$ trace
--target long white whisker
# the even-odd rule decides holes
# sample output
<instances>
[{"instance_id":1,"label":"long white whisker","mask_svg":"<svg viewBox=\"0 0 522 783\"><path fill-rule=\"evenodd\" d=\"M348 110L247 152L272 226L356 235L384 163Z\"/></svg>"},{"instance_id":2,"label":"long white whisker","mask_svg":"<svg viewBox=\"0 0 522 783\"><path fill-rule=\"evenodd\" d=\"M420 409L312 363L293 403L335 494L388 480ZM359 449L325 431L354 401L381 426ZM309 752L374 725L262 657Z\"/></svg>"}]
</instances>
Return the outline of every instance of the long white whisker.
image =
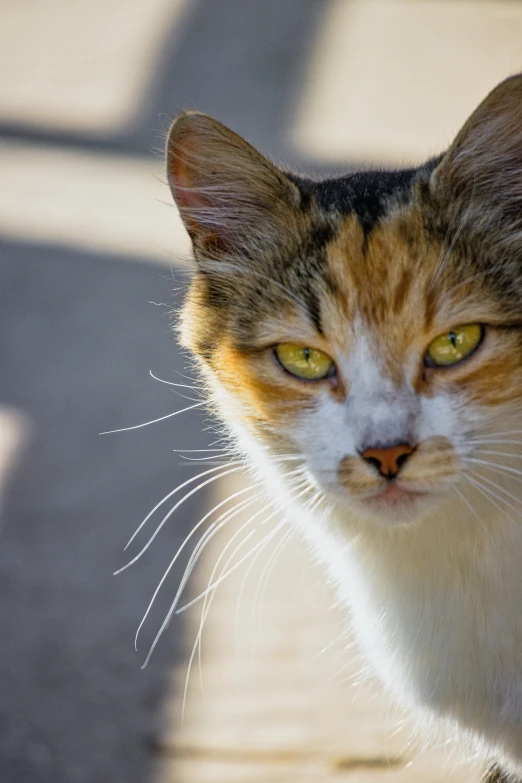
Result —
<instances>
[{"instance_id":1,"label":"long white whisker","mask_svg":"<svg viewBox=\"0 0 522 783\"><path fill-rule=\"evenodd\" d=\"M162 379L155 375L153 373L150 369L149 373L152 378L157 381L167 385L193 390L201 391L205 391L204 387L194 385L178 383L172 382Z\"/></svg>"},{"instance_id":2,"label":"long white whisker","mask_svg":"<svg viewBox=\"0 0 522 783\"><path fill-rule=\"evenodd\" d=\"M468 443L474 446L479 445L485 445L489 446L494 445L515 445L522 448L522 438L518 439L501 439L496 437L494 438L482 438L468 439L467 443Z\"/></svg>"},{"instance_id":3,"label":"long white whisker","mask_svg":"<svg viewBox=\"0 0 522 783\"><path fill-rule=\"evenodd\" d=\"M239 613L244 591L250 575L257 562L258 558L262 551L263 550L259 550L252 559L248 565L243 575L236 599L235 622L236 655L239 651ZM264 509L267 511L275 505L271 503Z\"/></svg>"},{"instance_id":4,"label":"long white whisker","mask_svg":"<svg viewBox=\"0 0 522 783\"><path fill-rule=\"evenodd\" d=\"M224 448L205 448L203 449L172 449L173 452L180 453L192 453L213 452L225 452L228 450Z\"/></svg>"},{"instance_id":5,"label":"long white whisker","mask_svg":"<svg viewBox=\"0 0 522 783\"><path fill-rule=\"evenodd\" d=\"M174 599L164 620L150 648L147 656L141 668L146 667L165 629L167 628L174 613L184 588L199 558L206 547L219 530L225 523L223 522L213 530L207 532L198 543L188 563ZM249 518L246 524L250 524L259 514L264 512L263 508ZM251 500L257 499L257 497Z\"/></svg>"},{"instance_id":6,"label":"long white whisker","mask_svg":"<svg viewBox=\"0 0 522 783\"><path fill-rule=\"evenodd\" d=\"M487 439L496 437L499 435L504 436L508 436L518 434L522 434L522 430L504 430L506 431L501 431L494 433L488 433L479 437Z\"/></svg>"},{"instance_id":7,"label":"long white whisker","mask_svg":"<svg viewBox=\"0 0 522 783\"><path fill-rule=\"evenodd\" d=\"M111 434L127 431L138 429L167 419L181 414L207 404L207 400L205 400L187 407L183 409L144 423L132 426L99 433L100 435Z\"/></svg>"},{"instance_id":8,"label":"long white whisker","mask_svg":"<svg viewBox=\"0 0 522 783\"><path fill-rule=\"evenodd\" d=\"M313 656L312 660L315 660L325 653L333 647L342 639L348 639L348 631L345 624L345 622L343 619L340 624L343 628L340 634L337 635L318 652ZM347 645L343 647L341 652L343 653L353 645L353 642L351 645Z\"/></svg>"},{"instance_id":9,"label":"long white whisker","mask_svg":"<svg viewBox=\"0 0 522 783\"><path fill-rule=\"evenodd\" d=\"M179 455L183 462L178 462L177 467L190 468L194 462L201 462L207 465L212 466L220 466L224 467L227 463L227 455L225 455L220 459L219 455L215 458L210 457L204 458L191 458L183 457L183 455Z\"/></svg>"},{"instance_id":10,"label":"long white whisker","mask_svg":"<svg viewBox=\"0 0 522 783\"><path fill-rule=\"evenodd\" d=\"M519 483L522 482L522 476L514 475L510 473L506 475L505 468L507 466L499 465L495 465L491 464L485 468L485 469L500 475L504 478L508 478L510 481L514 481Z\"/></svg>"},{"instance_id":11,"label":"long white whisker","mask_svg":"<svg viewBox=\"0 0 522 783\"><path fill-rule=\"evenodd\" d=\"M472 478L469 474L463 474L464 476L494 507L511 521L513 521L506 511L496 503L495 498L506 505L509 508L513 508L510 503L489 488L482 485L476 478ZM513 509L517 514L520 513L518 509Z\"/></svg>"},{"instance_id":12,"label":"long white whisker","mask_svg":"<svg viewBox=\"0 0 522 783\"><path fill-rule=\"evenodd\" d=\"M200 601L205 598L205 596L216 588L232 573L243 564L243 562L257 552L262 544L266 544L268 539L266 537L263 541L256 544L252 550L235 564L229 571L222 575L210 586L189 602L176 610L176 614L180 614L186 611ZM264 523L272 518L280 511L277 509L263 521ZM280 526L279 524L272 532L267 535L271 536L274 532L279 530Z\"/></svg>"},{"instance_id":13,"label":"long white whisker","mask_svg":"<svg viewBox=\"0 0 522 783\"><path fill-rule=\"evenodd\" d=\"M197 531L205 522L209 518L220 508L244 493L253 489L252 487L248 487L238 491L233 494L214 506L211 510L204 515L185 538L172 559L169 565L155 590L153 595L141 621L135 635L135 649L137 649L137 643L139 634L145 622L159 592L174 565L188 542ZM226 511L213 523L213 527L217 526L220 521L230 513L239 507L243 508L246 503L252 502L252 498L248 498L244 503L238 503L233 508Z\"/></svg>"},{"instance_id":14,"label":"long white whisker","mask_svg":"<svg viewBox=\"0 0 522 783\"><path fill-rule=\"evenodd\" d=\"M238 471L243 466L238 466L212 477L201 483L187 493L172 507L159 524L149 540L135 557L131 559L128 563L115 572L116 575L127 569L136 562L150 546L168 520L183 503L207 485L225 476Z\"/></svg>"},{"instance_id":15,"label":"long white whisker","mask_svg":"<svg viewBox=\"0 0 522 783\"><path fill-rule=\"evenodd\" d=\"M266 563L260 576L259 581L253 599L253 604L252 615L262 619L264 599L268 582L282 553L290 539L295 535L296 531L294 527L290 528L277 543Z\"/></svg>"},{"instance_id":16,"label":"long white whisker","mask_svg":"<svg viewBox=\"0 0 522 783\"><path fill-rule=\"evenodd\" d=\"M221 468L242 464L240 460L236 460L231 462L224 466L214 467L195 476L185 481L170 492L151 510L140 524L125 546L124 551L128 548L133 541L147 522L159 508L175 494L188 485L201 478L212 473L214 473Z\"/></svg>"},{"instance_id":17,"label":"long white whisker","mask_svg":"<svg viewBox=\"0 0 522 783\"><path fill-rule=\"evenodd\" d=\"M252 615L262 617L264 597L269 579L286 545L295 534L295 528L291 527L287 533L278 543L267 562L260 576L258 584L253 600L253 608ZM305 508L309 512L315 509L323 497L321 492L317 491L313 497L305 504Z\"/></svg>"},{"instance_id":18,"label":"long white whisker","mask_svg":"<svg viewBox=\"0 0 522 783\"><path fill-rule=\"evenodd\" d=\"M212 585L189 602L182 607L176 610L176 614L180 614L194 605L204 598L210 591L227 578L230 573L235 570L244 562L245 558L242 558L239 562L234 565L232 569L226 574L222 576ZM275 514L280 513L280 509L276 508L277 509L263 521L263 525L272 518ZM307 491L309 491L309 487L306 487L302 492L298 494L294 500L299 498ZM252 556L258 549L260 545L256 545L249 554L248 557ZM280 526L279 524L274 530L279 530ZM280 524L286 524L286 520L284 522Z\"/></svg>"},{"instance_id":19,"label":"long white whisker","mask_svg":"<svg viewBox=\"0 0 522 783\"><path fill-rule=\"evenodd\" d=\"M522 454L513 453L507 452L503 452L492 450L478 448L473 452L487 455L498 456L512 458L522 458Z\"/></svg>"},{"instance_id":20,"label":"long white whisker","mask_svg":"<svg viewBox=\"0 0 522 783\"><path fill-rule=\"evenodd\" d=\"M198 648L200 679L202 691L204 690L203 685L201 659L202 646L201 644L204 624L217 590L217 586L206 595L203 602L199 629L194 647ZM210 588L214 581L216 573L224 557L238 536L243 532L245 528L251 524L252 517L240 527L223 548L213 568L206 588ZM238 545L227 559L220 573L220 578L226 573L229 565L234 559L237 553L256 531L257 527L255 527Z\"/></svg>"},{"instance_id":21,"label":"long white whisker","mask_svg":"<svg viewBox=\"0 0 522 783\"><path fill-rule=\"evenodd\" d=\"M465 459L466 461L486 466L487 467L502 468L505 472L514 474L515 475L522 476L522 471L505 465L501 465L480 459L471 457L466 457Z\"/></svg>"},{"instance_id":22,"label":"long white whisker","mask_svg":"<svg viewBox=\"0 0 522 783\"><path fill-rule=\"evenodd\" d=\"M177 607L178 600L184 587L188 581L204 549L210 542L210 541L229 520L228 518L214 528L211 526L197 544L190 558L181 581L178 592L171 608L172 610L174 603ZM253 502L259 499L262 493L258 493L248 500L252 501L239 509L234 509L233 517ZM252 522L265 511L264 507L249 517L248 524Z\"/></svg>"},{"instance_id":23,"label":"long white whisker","mask_svg":"<svg viewBox=\"0 0 522 783\"><path fill-rule=\"evenodd\" d=\"M203 629L217 591L217 585L209 595L205 597L202 610L198 633L193 646L187 669L182 707L182 724L184 719L189 680L192 667L196 651L198 651L200 675L200 682L203 693L204 692L201 657L202 645L201 647ZM209 585L213 579L216 571L225 553L234 540L244 529L251 522L249 520L242 525L223 550L214 567L209 580ZM244 538L227 559L222 569L221 576L226 570L235 557L237 553L251 537L255 532L254 528Z\"/></svg>"},{"instance_id":24,"label":"long white whisker","mask_svg":"<svg viewBox=\"0 0 522 783\"><path fill-rule=\"evenodd\" d=\"M454 486L452 487L456 493L461 499L467 507L468 509L477 520L485 531L487 531L487 527L476 511L466 497L462 491L458 487Z\"/></svg>"},{"instance_id":25,"label":"long white whisker","mask_svg":"<svg viewBox=\"0 0 522 783\"><path fill-rule=\"evenodd\" d=\"M522 501L510 492L496 482L480 474L480 480L484 481L488 484L494 487L499 491L503 493L508 497L516 502L522 506ZM474 474L477 479L479 478L478 474ZM522 513L520 509L518 513Z\"/></svg>"}]
</instances>

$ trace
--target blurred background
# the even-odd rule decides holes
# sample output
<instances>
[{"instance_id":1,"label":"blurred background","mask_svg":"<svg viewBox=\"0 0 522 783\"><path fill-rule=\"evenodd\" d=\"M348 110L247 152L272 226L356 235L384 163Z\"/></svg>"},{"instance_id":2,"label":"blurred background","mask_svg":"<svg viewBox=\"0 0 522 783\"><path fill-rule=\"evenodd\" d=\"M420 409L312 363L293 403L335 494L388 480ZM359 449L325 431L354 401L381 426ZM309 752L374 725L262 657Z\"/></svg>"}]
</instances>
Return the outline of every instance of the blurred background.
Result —
<instances>
[{"instance_id":1,"label":"blurred background","mask_svg":"<svg viewBox=\"0 0 522 783\"><path fill-rule=\"evenodd\" d=\"M346 637L345 620L321 574L295 539L277 538L220 588L206 624L201 685L195 661L181 721L188 664L199 629L201 603L172 619L145 671L140 668L172 601L187 561L182 556L172 569L134 649L135 632L164 571L190 529L208 510L245 486L234 472L206 485L187 499L136 563L117 577L111 574L138 554L162 518L160 508L125 554L122 548L149 511L177 486L220 462L188 462L172 449L209 449L216 441L209 421L198 408L133 431L101 436L100 432L141 424L195 404L198 391L159 383L149 373L171 383L191 383L190 364L173 341L171 310L178 306L187 282L188 242L163 180L162 146L170 120L181 108L210 112L273 158L309 174L338 172L366 164L397 165L419 161L443 149L472 109L499 80L522 68L522 2L515 0L73 0L4 0L0 1L0 721L0 783L199 783L329 781L476 781L479 773L443 744L426 752L410 741L410 725L373 686L360 683L360 664ZM187 599L199 595L231 533L225 532L209 544L186 589Z\"/></svg>"}]
</instances>

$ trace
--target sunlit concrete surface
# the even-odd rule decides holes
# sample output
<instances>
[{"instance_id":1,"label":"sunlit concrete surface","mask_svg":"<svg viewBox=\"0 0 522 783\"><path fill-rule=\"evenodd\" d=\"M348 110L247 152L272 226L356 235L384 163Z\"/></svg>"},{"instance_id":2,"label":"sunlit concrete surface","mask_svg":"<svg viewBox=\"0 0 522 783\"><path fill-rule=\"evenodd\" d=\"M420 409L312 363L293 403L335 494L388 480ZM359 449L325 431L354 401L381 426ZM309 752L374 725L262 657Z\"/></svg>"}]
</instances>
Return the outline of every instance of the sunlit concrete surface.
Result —
<instances>
[{"instance_id":1,"label":"sunlit concrete surface","mask_svg":"<svg viewBox=\"0 0 522 783\"><path fill-rule=\"evenodd\" d=\"M162 45L165 31L182 22L189 0L75 0L23 0L2 3L0 34L0 120L26 121L42 127L79 129L88 131L113 129L130 121L146 97L147 87L157 61L157 51Z\"/></svg>"},{"instance_id":2,"label":"sunlit concrete surface","mask_svg":"<svg viewBox=\"0 0 522 783\"><path fill-rule=\"evenodd\" d=\"M445 149L470 113L493 87L504 78L522 69L522 4L508 0L452 0L446 3L435 0L333 0L331 9L325 16L308 69L308 85L301 95L293 139L303 155L322 160L393 164L419 162Z\"/></svg>"},{"instance_id":3,"label":"sunlit concrete surface","mask_svg":"<svg viewBox=\"0 0 522 783\"><path fill-rule=\"evenodd\" d=\"M75 151L11 142L0 142L0 167L3 187L0 192L0 231L5 237L46 243L83 250L111 253L123 259L144 259L169 266L179 263L189 256L190 244L170 194L162 161L151 158L128 157L85 151Z\"/></svg>"},{"instance_id":4,"label":"sunlit concrete surface","mask_svg":"<svg viewBox=\"0 0 522 783\"><path fill-rule=\"evenodd\" d=\"M196 653L190 676L184 724L181 728L182 696L187 678L187 663L176 670L167 731L159 748L164 760L161 782L217 783L267 781L271 783L296 783L300 781L368 781L426 783L477 783L479 772L473 763L463 763L463 757L450 748L423 750L412 734L412 724L369 678L347 630L347 613L336 606L336 597L323 572L295 534L279 549L290 528L286 527L268 543L249 572L249 559L219 587L204 626L201 674ZM280 520L276 516L263 528L263 512L237 536L214 574L214 581L255 548ZM196 572L187 600L206 588L211 572L227 543L257 507L255 506L208 548L203 566ZM198 635L202 604L191 608L187 645L189 651ZM224 480L220 495L237 490L238 484ZM248 540L246 536L257 525L258 529Z\"/></svg>"}]
</instances>

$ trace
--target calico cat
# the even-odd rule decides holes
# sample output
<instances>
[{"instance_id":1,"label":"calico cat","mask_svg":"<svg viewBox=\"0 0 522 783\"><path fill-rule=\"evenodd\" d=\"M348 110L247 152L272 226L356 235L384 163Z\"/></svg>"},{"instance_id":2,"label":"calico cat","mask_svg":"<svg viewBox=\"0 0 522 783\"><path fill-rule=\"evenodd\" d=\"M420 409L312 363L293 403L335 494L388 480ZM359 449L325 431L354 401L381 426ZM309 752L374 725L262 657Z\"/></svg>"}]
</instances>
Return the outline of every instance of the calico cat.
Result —
<instances>
[{"instance_id":1,"label":"calico cat","mask_svg":"<svg viewBox=\"0 0 522 783\"><path fill-rule=\"evenodd\" d=\"M168 176L173 195L193 244L194 275L181 317L181 341L195 356L218 413L227 424L236 446L319 554L351 611L358 639L380 679L401 703L412 706L435 724L469 741L491 767L486 780L505 780L504 775L522 775L522 307L522 78L519 74L497 86L470 117L447 152L417 168L398 171L371 170L316 182L279 169L234 133L204 114L184 113L172 124L167 147Z\"/></svg>"}]
</instances>

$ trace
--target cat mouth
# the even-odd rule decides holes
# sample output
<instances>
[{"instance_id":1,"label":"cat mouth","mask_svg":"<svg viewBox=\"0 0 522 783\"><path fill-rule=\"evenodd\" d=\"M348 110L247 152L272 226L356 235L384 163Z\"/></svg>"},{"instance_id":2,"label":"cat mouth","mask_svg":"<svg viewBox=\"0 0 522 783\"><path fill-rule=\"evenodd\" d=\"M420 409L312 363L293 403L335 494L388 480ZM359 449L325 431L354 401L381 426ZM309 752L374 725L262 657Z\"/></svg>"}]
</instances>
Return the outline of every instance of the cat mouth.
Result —
<instances>
[{"instance_id":1,"label":"cat mouth","mask_svg":"<svg viewBox=\"0 0 522 783\"><path fill-rule=\"evenodd\" d=\"M374 508L397 508L410 506L418 501L428 497L430 493L408 489L393 482L388 484L370 496L363 498L364 503Z\"/></svg>"}]
</instances>

